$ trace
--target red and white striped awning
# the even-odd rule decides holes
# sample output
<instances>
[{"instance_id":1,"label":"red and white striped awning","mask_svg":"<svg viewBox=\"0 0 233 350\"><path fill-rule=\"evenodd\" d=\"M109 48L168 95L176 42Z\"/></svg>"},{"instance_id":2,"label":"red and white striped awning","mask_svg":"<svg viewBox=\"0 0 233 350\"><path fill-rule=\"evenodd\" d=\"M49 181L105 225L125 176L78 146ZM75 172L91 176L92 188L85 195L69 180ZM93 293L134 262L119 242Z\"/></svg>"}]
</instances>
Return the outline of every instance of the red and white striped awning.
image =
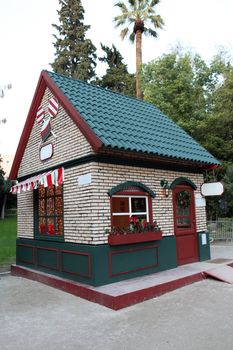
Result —
<instances>
[{"instance_id":1,"label":"red and white striped awning","mask_svg":"<svg viewBox=\"0 0 233 350\"><path fill-rule=\"evenodd\" d=\"M19 183L11 187L11 193L15 194L28 191L31 191L38 188L39 185L43 185L45 187L52 187L53 185L58 186L58 185L62 185L64 181L64 168L59 168L54 170L37 175Z\"/></svg>"}]
</instances>

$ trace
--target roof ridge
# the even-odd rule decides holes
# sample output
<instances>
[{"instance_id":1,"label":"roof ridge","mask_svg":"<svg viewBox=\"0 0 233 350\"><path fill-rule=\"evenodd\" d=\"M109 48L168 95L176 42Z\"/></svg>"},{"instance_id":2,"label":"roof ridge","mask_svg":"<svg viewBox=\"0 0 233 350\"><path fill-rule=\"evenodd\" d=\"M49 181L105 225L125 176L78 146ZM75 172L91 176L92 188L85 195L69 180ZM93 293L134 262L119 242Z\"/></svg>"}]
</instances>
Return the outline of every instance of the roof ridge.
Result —
<instances>
[{"instance_id":1,"label":"roof ridge","mask_svg":"<svg viewBox=\"0 0 233 350\"><path fill-rule=\"evenodd\" d=\"M77 81L81 83L86 85L91 86L97 89L101 89L108 92L122 96L126 98L128 98L138 102L139 103L147 104L148 105L160 111L157 106L147 101L136 98L138 97L129 96L119 92L111 90L112 89L101 87L103 86L96 85L86 81L71 77L68 76L64 74L54 72L47 70L43 70L47 73L50 74L54 74L65 78L70 79L74 81Z\"/></svg>"}]
</instances>

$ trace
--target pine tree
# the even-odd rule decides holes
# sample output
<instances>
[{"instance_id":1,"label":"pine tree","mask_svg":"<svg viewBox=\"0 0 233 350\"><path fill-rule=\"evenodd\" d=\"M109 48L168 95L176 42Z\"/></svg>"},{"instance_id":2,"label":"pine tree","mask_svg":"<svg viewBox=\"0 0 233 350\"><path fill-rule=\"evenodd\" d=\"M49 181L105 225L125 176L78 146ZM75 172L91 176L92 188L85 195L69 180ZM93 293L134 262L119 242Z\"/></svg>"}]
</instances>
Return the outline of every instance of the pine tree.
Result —
<instances>
[{"instance_id":1,"label":"pine tree","mask_svg":"<svg viewBox=\"0 0 233 350\"><path fill-rule=\"evenodd\" d=\"M103 87L108 88L116 92L122 93L131 96L135 96L136 82L135 75L128 72L127 67L123 62L123 58L119 51L118 51L114 45L112 45L112 48L104 45L101 42L101 47L105 54L104 56L98 59L102 62L107 63L108 67L105 75L101 79L97 79L96 82L99 85Z\"/></svg>"},{"instance_id":2,"label":"pine tree","mask_svg":"<svg viewBox=\"0 0 233 350\"><path fill-rule=\"evenodd\" d=\"M51 65L54 71L77 79L88 81L95 76L96 58L96 49L90 39L86 39L86 33L90 26L83 24L84 16L84 9L80 0L58 0L61 7L58 12L60 25L53 24L53 26L58 31L59 35L54 35L56 42L53 44L56 50L54 62Z\"/></svg>"}]
</instances>

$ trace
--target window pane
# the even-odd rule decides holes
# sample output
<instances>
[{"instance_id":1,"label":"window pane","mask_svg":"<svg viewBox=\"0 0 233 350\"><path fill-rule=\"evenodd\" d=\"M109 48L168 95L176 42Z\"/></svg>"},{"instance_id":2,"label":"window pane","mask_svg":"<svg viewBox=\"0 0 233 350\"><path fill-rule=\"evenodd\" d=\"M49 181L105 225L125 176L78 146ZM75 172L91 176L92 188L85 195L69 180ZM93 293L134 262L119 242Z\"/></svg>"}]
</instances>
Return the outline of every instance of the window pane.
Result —
<instances>
[{"instance_id":1,"label":"window pane","mask_svg":"<svg viewBox=\"0 0 233 350\"><path fill-rule=\"evenodd\" d=\"M61 217L57 217L56 220L56 235L62 235L63 233L63 226L62 219Z\"/></svg>"},{"instance_id":2,"label":"window pane","mask_svg":"<svg viewBox=\"0 0 233 350\"><path fill-rule=\"evenodd\" d=\"M189 207L184 208L177 205L176 211L176 215L179 216L189 216L190 214L190 212Z\"/></svg>"},{"instance_id":3,"label":"window pane","mask_svg":"<svg viewBox=\"0 0 233 350\"><path fill-rule=\"evenodd\" d=\"M45 218L41 218L40 216L39 221L39 233L41 234L45 234L47 232L46 223L46 222Z\"/></svg>"},{"instance_id":4,"label":"window pane","mask_svg":"<svg viewBox=\"0 0 233 350\"><path fill-rule=\"evenodd\" d=\"M63 188L62 186L47 188L40 186L38 192L39 196L38 201L38 233L42 235L60 236L63 235L63 205L62 192Z\"/></svg>"},{"instance_id":5,"label":"window pane","mask_svg":"<svg viewBox=\"0 0 233 350\"><path fill-rule=\"evenodd\" d=\"M117 197L113 197L112 199L113 213L128 213L129 211L129 198L125 197L127 198L122 197L122 198Z\"/></svg>"},{"instance_id":6,"label":"window pane","mask_svg":"<svg viewBox=\"0 0 233 350\"><path fill-rule=\"evenodd\" d=\"M177 218L177 226L191 227L189 226L191 226L190 222L190 218L186 217L182 217L184 218Z\"/></svg>"},{"instance_id":7,"label":"window pane","mask_svg":"<svg viewBox=\"0 0 233 350\"><path fill-rule=\"evenodd\" d=\"M142 212L146 212L146 198L131 198L132 209L132 213Z\"/></svg>"},{"instance_id":8,"label":"window pane","mask_svg":"<svg viewBox=\"0 0 233 350\"><path fill-rule=\"evenodd\" d=\"M55 214L59 216L62 216L62 197L55 197Z\"/></svg>"},{"instance_id":9,"label":"window pane","mask_svg":"<svg viewBox=\"0 0 233 350\"><path fill-rule=\"evenodd\" d=\"M144 222L142 221L147 220L147 216L145 215L137 215L135 214L132 216L138 218L139 222Z\"/></svg>"},{"instance_id":10,"label":"window pane","mask_svg":"<svg viewBox=\"0 0 233 350\"><path fill-rule=\"evenodd\" d=\"M45 188L41 185L40 185L38 190L39 192L39 198L45 197Z\"/></svg>"},{"instance_id":11,"label":"window pane","mask_svg":"<svg viewBox=\"0 0 233 350\"><path fill-rule=\"evenodd\" d=\"M55 195L60 195L61 197L62 193L62 186L60 185L58 186L56 186L55 189Z\"/></svg>"},{"instance_id":12,"label":"window pane","mask_svg":"<svg viewBox=\"0 0 233 350\"><path fill-rule=\"evenodd\" d=\"M50 235L54 235L54 218L51 218L51 217L47 219L47 233Z\"/></svg>"},{"instance_id":13,"label":"window pane","mask_svg":"<svg viewBox=\"0 0 233 350\"><path fill-rule=\"evenodd\" d=\"M47 196L49 197L50 196L54 196L54 187L48 187L47 190Z\"/></svg>"},{"instance_id":14,"label":"window pane","mask_svg":"<svg viewBox=\"0 0 233 350\"><path fill-rule=\"evenodd\" d=\"M45 199L41 199L43 198L39 199L39 216L44 216L45 214Z\"/></svg>"},{"instance_id":15,"label":"window pane","mask_svg":"<svg viewBox=\"0 0 233 350\"><path fill-rule=\"evenodd\" d=\"M49 197L48 199L47 197L47 214L48 216L52 216L54 213L54 199L53 197Z\"/></svg>"},{"instance_id":16,"label":"window pane","mask_svg":"<svg viewBox=\"0 0 233 350\"><path fill-rule=\"evenodd\" d=\"M129 228L129 215L120 216L122 215L118 216L113 216L113 226L114 228L127 229Z\"/></svg>"}]
</instances>

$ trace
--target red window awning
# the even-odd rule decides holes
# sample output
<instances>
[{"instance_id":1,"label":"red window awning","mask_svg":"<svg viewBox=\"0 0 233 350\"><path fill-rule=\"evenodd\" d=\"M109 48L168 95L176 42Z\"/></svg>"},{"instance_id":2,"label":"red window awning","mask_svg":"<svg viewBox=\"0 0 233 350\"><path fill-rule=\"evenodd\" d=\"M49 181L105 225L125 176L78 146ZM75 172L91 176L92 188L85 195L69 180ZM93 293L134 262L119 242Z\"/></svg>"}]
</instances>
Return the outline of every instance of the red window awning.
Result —
<instances>
[{"instance_id":1,"label":"red window awning","mask_svg":"<svg viewBox=\"0 0 233 350\"><path fill-rule=\"evenodd\" d=\"M62 185L64 181L64 168L59 168L54 170L37 175L19 183L11 187L11 193L15 194L23 192L31 191L38 188L39 185L43 185L45 187L52 187L53 185L58 186L58 185Z\"/></svg>"}]
</instances>

